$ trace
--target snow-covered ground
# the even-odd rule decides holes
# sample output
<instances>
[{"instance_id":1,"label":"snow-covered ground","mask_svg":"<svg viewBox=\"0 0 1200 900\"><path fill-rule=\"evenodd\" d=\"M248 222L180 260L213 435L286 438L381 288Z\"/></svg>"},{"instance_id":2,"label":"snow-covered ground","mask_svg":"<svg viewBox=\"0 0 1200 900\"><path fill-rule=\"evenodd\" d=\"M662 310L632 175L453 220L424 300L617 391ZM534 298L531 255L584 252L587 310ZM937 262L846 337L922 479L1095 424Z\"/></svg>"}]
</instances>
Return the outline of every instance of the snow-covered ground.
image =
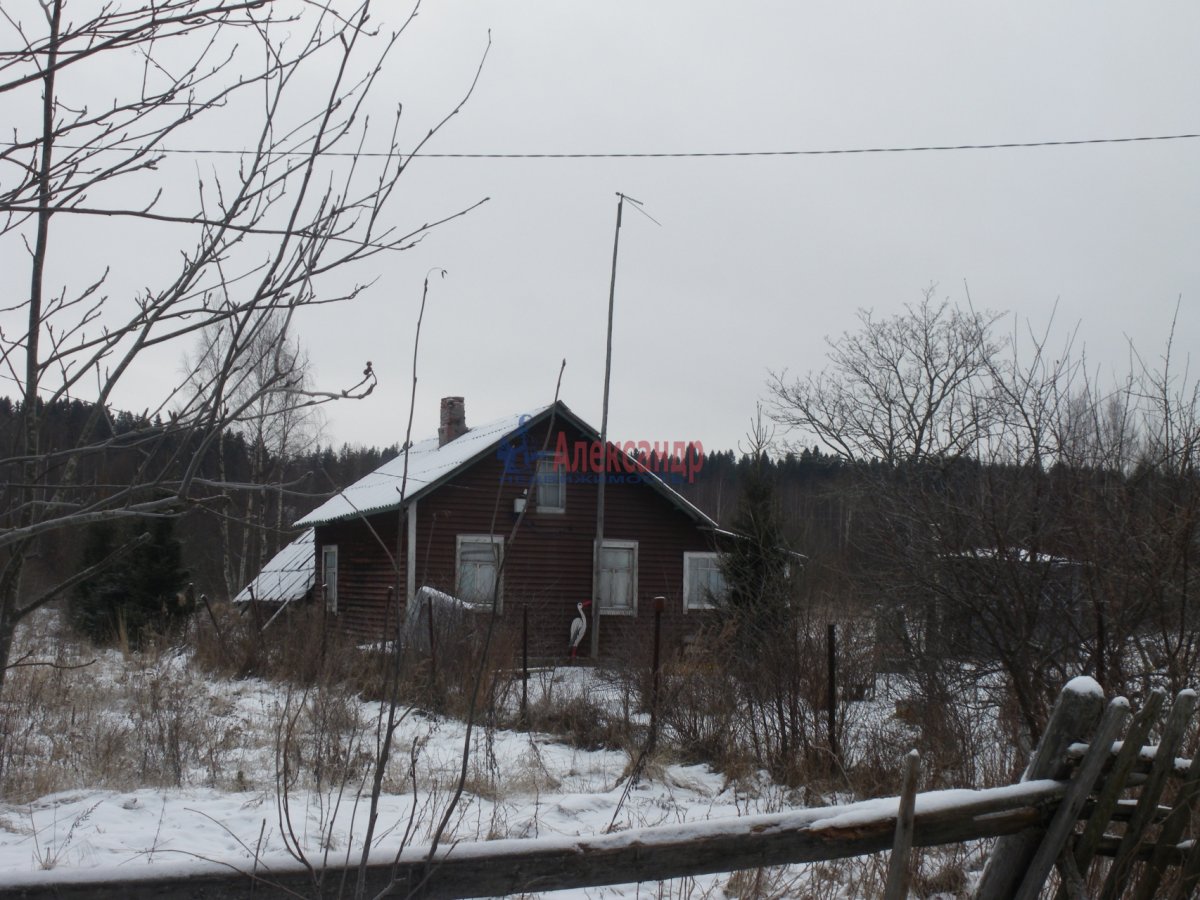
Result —
<instances>
[{"instance_id":1,"label":"snow-covered ground","mask_svg":"<svg viewBox=\"0 0 1200 900\"><path fill-rule=\"evenodd\" d=\"M133 869L219 863L247 870L289 864L299 853L315 864L359 859L367 828L371 760L375 752L379 706L332 689L307 693L258 679L223 680L198 672L181 653L128 661L110 650L86 668L43 674L24 687L71 697L70 711L38 721L38 702L7 688L5 765L45 766L25 783L33 798L0 804L0 874L7 883L80 878L86 870L106 878L122 878ZM614 830L776 811L802 802L762 776L733 782L706 767L673 763L669 756L654 758L636 784L629 787L630 754L620 750L579 750L544 734L477 728L468 757L466 791L451 817L445 841L592 835ZM380 802L371 858L386 861L402 846L425 846L447 807L463 761L464 723L410 709L398 728ZM770 893L779 896L853 897L870 895L882 880L883 860L867 859L769 872ZM582 667L542 673L531 680L531 703L550 693L561 699L583 691L616 707L629 699ZM648 890L658 896L722 896L745 893L745 875L725 874L689 879ZM557 894L561 896L641 896L648 887L628 886ZM14 735L14 723L30 720L26 735ZM57 789L37 795L39 782ZM23 739L24 757L13 749Z\"/></svg>"},{"instance_id":2,"label":"snow-covered ground","mask_svg":"<svg viewBox=\"0 0 1200 900\"><path fill-rule=\"evenodd\" d=\"M225 791L203 787L120 791L83 789L50 794L21 807L5 806L0 814L0 872L42 872L52 881L56 870L87 868L115 870L181 860L215 860L243 867L279 865L289 860L274 786L255 791ZM634 787L618 813L624 787L620 777L627 761L621 753L575 751L541 738L502 732L494 736L499 788L467 793L453 819L449 839L528 838L602 833L616 817L617 828L731 815L762 807L761 798L747 798L702 767L671 767L663 779ZM459 762L463 726L439 721L413 723L399 741L425 740L425 777L419 777L417 792L383 794L380 805L380 830L374 853L387 860L399 846L416 803L418 827L413 843L426 844L435 813L441 812ZM358 859L366 826L367 802L351 794L338 798L336 793L298 790L288 798L294 837L310 860Z\"/></svg>"}]
</instances>

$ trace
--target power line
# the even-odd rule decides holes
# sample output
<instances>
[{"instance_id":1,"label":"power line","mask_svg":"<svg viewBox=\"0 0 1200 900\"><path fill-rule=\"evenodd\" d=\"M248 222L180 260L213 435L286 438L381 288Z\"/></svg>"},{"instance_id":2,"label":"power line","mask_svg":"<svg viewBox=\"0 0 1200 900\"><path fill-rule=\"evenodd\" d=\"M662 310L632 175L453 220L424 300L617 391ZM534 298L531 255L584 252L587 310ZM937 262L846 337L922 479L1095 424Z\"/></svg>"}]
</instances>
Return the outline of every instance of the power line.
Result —
<instances>
[{"instance_id":1,"label":"power line","mask_svg":"<svg viewBox=\"0 0 1200 900\"><path fill-rule=\"evenodd\" d=\"M322 151L319 155L329 157L456 159L655 159L710 158L786 157L841 155L1019 149L1187 140L1200 138L1200 133L1056 140L938 145L833 148L778 150L649 152L591 152L569 153L538 152L522 153L469 153L419 152L411 154L398 151ZM257 151L238 149L197 148L156 148L155 153L190 155L248 155ZM307 151L270 151L266 156L308 156ZM116 143L110 150L128 149Z\"/></svg>"}]
</instances>

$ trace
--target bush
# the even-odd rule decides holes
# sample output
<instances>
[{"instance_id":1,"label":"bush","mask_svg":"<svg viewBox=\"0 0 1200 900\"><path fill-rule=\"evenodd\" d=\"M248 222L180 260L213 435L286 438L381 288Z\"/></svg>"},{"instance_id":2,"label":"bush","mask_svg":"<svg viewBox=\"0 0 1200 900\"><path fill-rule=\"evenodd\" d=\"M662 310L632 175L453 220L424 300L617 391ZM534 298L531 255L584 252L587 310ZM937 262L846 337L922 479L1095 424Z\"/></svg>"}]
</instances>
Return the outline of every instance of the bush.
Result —
<instances>
[{"instance_id":1,"label":"bush","mask_svg":"<svg viewBox=\"0 0 1200 900\"><path fill-rule=\"evenodd\" d=\"M732 642L730 628L721 631L701 633L686 656L668 663L664 675L664 702L660 704L663 724L687 763L708 763L735 778L748 774L760 765L742 739L743 713L736 684L714 660L727 658Z\"/></svg>"},{"instance_id":2,"label":"bush","mask_svg":"<svg viewBox=\"0 0 1200 900\"><path fill-rule=\"evenodd\" d=\"M557 698L544 697L530 705L526 724L529 730L553 734L567 744L583 750L594 751L606 749L629 750L635 743L632 729L628 720L612 714L602 705L584 695L576 694Z\"/></svg>"},{"instance_id":3,"label":"bush","mask_svg":"<svg viewBox=\"0 0 1200 900\"><path fill-rule=\"evenodd\" d=\"M352 683L369 696L380 677L378 670L383 664L376 654L358 651L353 638L328 621L322 605L314 603L292 603L282 610L248 604L237 605L224 601L209 602L195 619L189 635L192 663L203 670L222 676L236 678L260 677L305 686L320 684Z\"/></svg>"}]
</instances>

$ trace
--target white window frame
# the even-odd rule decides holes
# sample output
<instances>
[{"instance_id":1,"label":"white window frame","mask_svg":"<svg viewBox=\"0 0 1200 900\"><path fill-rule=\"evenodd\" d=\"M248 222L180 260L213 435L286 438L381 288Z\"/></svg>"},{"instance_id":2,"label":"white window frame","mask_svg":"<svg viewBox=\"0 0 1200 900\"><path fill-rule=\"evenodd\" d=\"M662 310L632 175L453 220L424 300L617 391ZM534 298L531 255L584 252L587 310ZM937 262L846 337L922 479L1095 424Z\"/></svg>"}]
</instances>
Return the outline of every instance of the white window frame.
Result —
<instances>
[{"instance_id":1,"label":"white window frame","mask_svg":"<svg viewBox=\"0 0 1200 900\"><path fill-rule=\"evenodd\" d=\"M455 583L455 596L464 601L476 605L480 604L476 601L472 601L463 596L461 583L462 571L462 549L464 544L478 544L489 543L497 548L494 556L496 567L497 586L496 591L496 611L500 613L503 609L504 586L502 565L504 556L504 539L502 535L482 534L458 534L456 538ZM490 605L491 597L486 602Z\"/></svg>"},{"instance_id":2,"label":"white window frame","mask_svg":"<svg viewBox=\"0 0 1200 900\"><path fill-rule=\"evenodd\" d=\"M321 570L324 599L327 611L334 614L338 613L338 588L339 562L338 545L334 544L322 545ZM329 563L331 557L333 561L333 576L332 580L328 577Z\"/></svg>"},{"instance_id":3,"label":"white window frame","mask_svg":"<svg viewBox=\"0 0 1200 900\"><path fill-rule=\"evenodd\" d=\"M603 549L632 549L631 594L631 605L627 607L610 607L603 604L602 598L597 598L600 615L623 616L636 616L638 607L638 541L604 539L603 544ZM597 553L595 563L598 568L601 564L602 554ZM602 587L603 581L602 576L597 581Z\"/></svg>"},{"instance_id":4,"label":"white window frame","mask_svg":"<svg viewBox=\"0 0 1200 900\"><path fill-rule=\"evenodd\" d=\"M543 505L541 489L543 482L542 466L546 463L552 464L558 459L555 453L548 452L537 454L534 471L535 501L535 510L540 513L561 514L566 513L566 475L565 466L559 465L549 471L547 475L557 475L557 480L561 502L558 506L550 505Z\"/></svg>"},{"instance_id":5,"label":"white window frame","mask_svg":"<svg viewBox=\"0 0 1200 900\"><path fill-rule=\"evenodd\" d=\"M710 610L716 608L716 605L710 602L700 602L693 604L691 600L694 575L693 562L702 559L715 561L719 565L723 554L710 551L685 551L683 555L683 612Z\"/></svg>"}]
</instances>

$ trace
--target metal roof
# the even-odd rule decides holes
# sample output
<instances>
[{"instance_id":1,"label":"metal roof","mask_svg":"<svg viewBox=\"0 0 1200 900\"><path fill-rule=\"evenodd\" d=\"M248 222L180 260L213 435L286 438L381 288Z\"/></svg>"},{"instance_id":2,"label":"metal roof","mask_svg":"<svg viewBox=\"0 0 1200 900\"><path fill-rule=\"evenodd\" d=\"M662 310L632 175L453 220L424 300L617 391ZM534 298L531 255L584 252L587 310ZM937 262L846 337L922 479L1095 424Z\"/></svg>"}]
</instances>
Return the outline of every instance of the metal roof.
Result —
<instances>
[{"instance_id":1,"label":"metal roof","mask_svg":"<svg viewBox=\"0 0 1200 900\"><path fill-rule=\"evenodd\" d=\"M467 467L495 450L502 442L520 429L533 427L552 413L593 439L598 439L598 433L560 401L552 406L544 406L527 413L512 415L468 430L465 434L440 446L436 437L413 444L407 455L407 473L404 453L348 487L295 523L301 526L312 526L397 509L431 491ZM637 468L644 482L704 527L716 529L717 523L673 489L648 468L635 460L630 463Z\"/></svg>"},{"instance_id":2,"label":"metal roof","mask_svg":"<svg viewBox=\"0 0 1200 900\"><path fill-rule=\"evenodd\" d=\"M251 601L282 603L302 599L313 586L315 579L315 529L309 528L275 555L252 581L235 596L233 603L243 603Z\"/></svg>"}]
</instances>

